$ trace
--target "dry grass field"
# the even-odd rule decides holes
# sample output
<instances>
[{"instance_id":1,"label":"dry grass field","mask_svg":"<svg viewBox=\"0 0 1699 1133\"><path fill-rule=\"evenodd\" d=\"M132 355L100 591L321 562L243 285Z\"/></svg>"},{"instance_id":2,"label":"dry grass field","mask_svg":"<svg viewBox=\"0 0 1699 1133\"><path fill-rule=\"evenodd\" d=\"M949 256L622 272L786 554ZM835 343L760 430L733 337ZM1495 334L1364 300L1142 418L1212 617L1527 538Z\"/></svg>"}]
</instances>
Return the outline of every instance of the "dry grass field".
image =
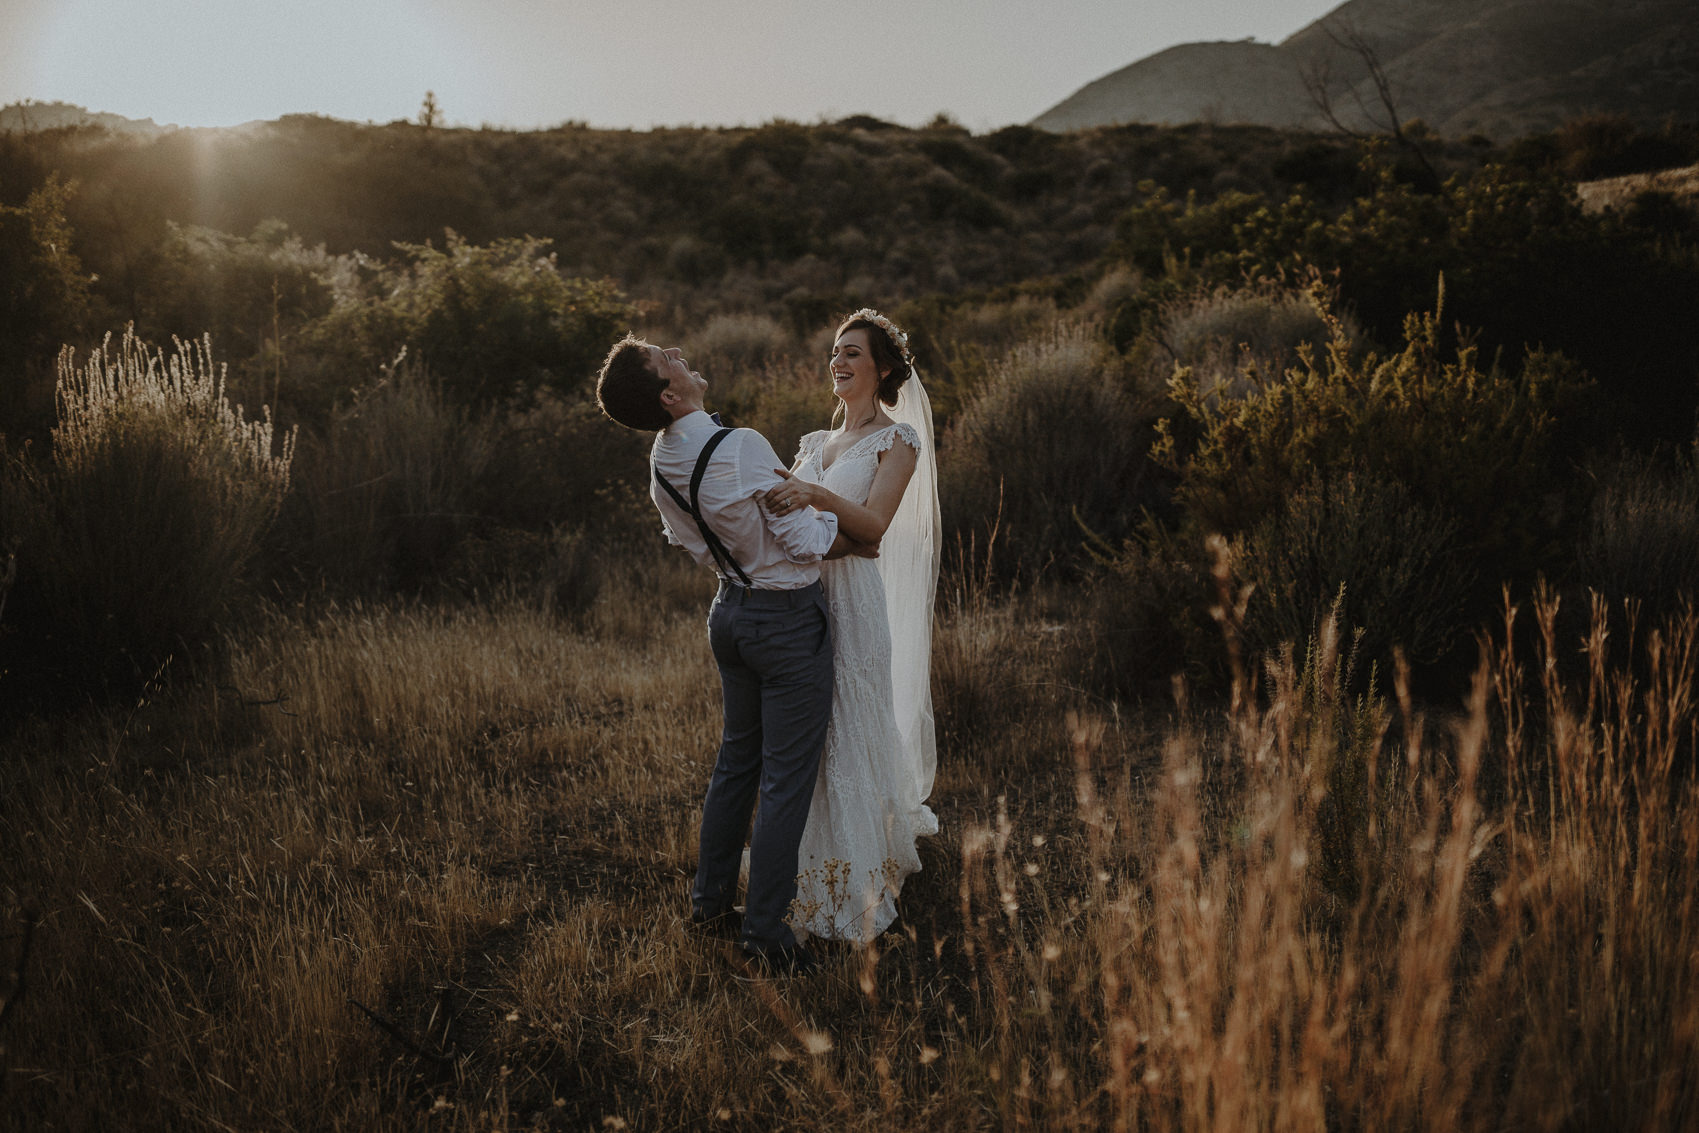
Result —
<instances>
[{"instance_id":1,"label":"dry grass field","mask_svg":"<svg viewBox=\"0 0 1699 1133\"><path fill-rule=\"evenodd\" d=\"M224 672L114 709L20 727L0 747L9 786L0 800L0 962L12 973L0 1022L0 1125L13 1129L1682 1129L1699 1110L1699 802L1693 777L1695 616L1629 643L1593 636L1586 675L1564 682L1550 607L1517 618L1551 664L1524 669L1492 645L1467 703L1424 715L1405 695L1352 694L1336 635L1238 679L1230 703L1121 706L1085 697L1068 678L1081 626L1038 597L959 587L941 609L935 674L941 727L938 837L926 843L897 928L868 950L830 949L821 975L783 982L742 979L729 954L685 932L698 805L717 732L717 693L702 626L707 582L678 558L632 564L583 616L564 621L517 602L458 607L347 605L313 614L281 612L230 645Z\"/></svg>"}]
</instances>

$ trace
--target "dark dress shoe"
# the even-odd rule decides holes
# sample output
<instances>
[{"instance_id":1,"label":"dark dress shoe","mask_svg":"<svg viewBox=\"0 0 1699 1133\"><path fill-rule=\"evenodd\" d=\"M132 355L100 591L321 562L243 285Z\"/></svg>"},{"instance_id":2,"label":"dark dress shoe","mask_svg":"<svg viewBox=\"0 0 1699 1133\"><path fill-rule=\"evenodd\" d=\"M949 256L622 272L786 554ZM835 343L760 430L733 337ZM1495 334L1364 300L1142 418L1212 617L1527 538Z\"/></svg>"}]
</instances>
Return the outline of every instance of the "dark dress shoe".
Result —
<instances>
[{"instance_id":1,"label":"dark dress shoe","mask_svg":"<svg viewBox=\"0 0 1699 1133\"><path fill-rule=\"evenodd\" d=\"M689 922L691 930L694 934L708 938L731 941L741 940L743 917L735 908L712 916L704 917L693 913Z\"/></svg>"},{"instance_id":2,"label":"dark dress shoe","mask_svg":"<svg viewBox=\"0 0 1699 1133\"><path fill-rule=\"evenodd\" d=\"M752 969L759 974L771 976L805 976L814 974L820 970L822 962L810 951L799 944L790 946L764 950L757 950L745 945L743 951Z\"/></svg>"}]
</instances>

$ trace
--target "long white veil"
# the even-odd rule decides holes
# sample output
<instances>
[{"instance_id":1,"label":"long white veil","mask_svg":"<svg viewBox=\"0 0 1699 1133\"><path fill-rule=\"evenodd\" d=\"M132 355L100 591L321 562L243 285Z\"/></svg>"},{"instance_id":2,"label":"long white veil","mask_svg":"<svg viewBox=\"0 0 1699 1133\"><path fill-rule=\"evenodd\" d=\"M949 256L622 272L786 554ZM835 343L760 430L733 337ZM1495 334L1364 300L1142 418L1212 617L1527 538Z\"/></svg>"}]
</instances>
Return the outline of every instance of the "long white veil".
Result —
<instances>
[{"instance_id":1,"label":"long white veil","mask_svg":"<svg viewBox=\"0 0 1699 1133\"><path fill-rule=\"evenodd\" d=\"M897 404L889 412L894 421L911 425L920 436L921 448L916 469L881 543L877 562L885 592L891 632L893 693L896 720L918 793L913 800L915 808L931 794L936 770L936 741L930 681L930 660L933 614L941 551L941 529L933 423L929 399L916 372L899 389Z\"/></svg>"}]
</instances>

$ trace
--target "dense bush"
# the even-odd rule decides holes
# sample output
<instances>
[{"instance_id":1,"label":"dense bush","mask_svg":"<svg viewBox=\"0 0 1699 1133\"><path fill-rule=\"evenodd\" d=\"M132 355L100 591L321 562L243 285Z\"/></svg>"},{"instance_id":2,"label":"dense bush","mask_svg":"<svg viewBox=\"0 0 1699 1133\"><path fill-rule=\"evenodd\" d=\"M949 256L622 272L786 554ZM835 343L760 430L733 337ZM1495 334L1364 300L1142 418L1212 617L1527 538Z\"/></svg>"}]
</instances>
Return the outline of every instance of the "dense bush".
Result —
<instances>
[{"instance_id":1,"label":"dense bush","mask_svg":"<svg viewBox=\"0 0 1699 1133\"><path fill-rule=\"evenodd\" d=\"M374 266L362 283L339 294L335 308L309 328L305 341L334 374L359 381L374 376L406 350L435 374L446 396L462 405L483 406L543 388L565 393L586 384L612 341L631 324L636 312L612 283L563 277L543 240L501 239L480 248L449 231L442 250L429 245L402 245L407 264Z\"/></svg>"},{"instance_id":2,"label":"dense bush","mask_svg":"<svg viewBox=\"0 0 1699 1133\"><path fill-rule=\"evenodd\" d=\"M147 298L173 273L168 222L246 234L275 217L305 242L338 255L386 256L395 242L418 245L452 228L476 245L524 234L551 241L566 276L617 279L632 294L678 306L687 321L726 311L818 305L844 311L871 302L883 307L936 292L998 287L1088 268L1112 238L1114 220L1131 202L1140 179L1211 197L1225 168L1233 185L1279 200L1330 158L1351 168L1355 142L1253 127L1125 126L1058 135L1016 126L978 137L950 122L912 130L861 117L811 125L776 122L753 128L602 131L575 125L529 132L365 125L294 115L257 130L132 136L91 129L12 136L0 153L0 190L13 205L55 169L83 187L68 211L78 255L98 277L93 288L119 315L147 328ZM1480 157L1467 146L1438 146L1432 159L1446 169L1474 167ZM787 277L794 262L811 257L822 266L805 286Z\"/></svg>"},{"instance_id":3,"label":"dense bush","mask_svg":"<svg viewBox=\"0 0 1699 1133\"><path fill-rule=\"evenodd\" d=\"M727 424L755 429L770 441L778 458L788 467L797 453L801 437L810 432L831 427L837 403L831 395L829 378L823 356L821 360L783 361L752 372L738 372L710 388L711 403Z\"/></svg>"},{"instance_id":4,"label":"dense bush","mask_svg":"<svg viewBox=\"0 0 1699 1133\"><path fill-rule=\"evenodd\" d=\"M1087 640L1079 658L1082 679L1091 686L1111 696L1172 696L1171 680L1178 675L1203 686L1218 682L1223 675L1222 634L1210 612L1219 602L1206 543L1155 521L1148 514L1119 545L1093 543L1095 565L1084 590Z\"/></svg>"},{"instance_id":5,"label":"dense bush","mask_svg":"<svg viewBox=\"0 0 1699 1133\"><path fill-rule=\"evenodd\" d=\"M1118 361L1086 327L1062 324L1049 335L1016 348L998 362L947 431L940 445L940 494L946 542L987 548L995 534L1002 569L1029 576L1057 563L1069 569L1083 558L1084 527L1104 539L1117 540L1127 531L1141 504L1150 502L1155 486L1146 453L1155 436L1158 396L1131 386Z\"/></svg>"},{"instance_id":6,"label":"dense bush","mask_svg":"<svg viewBox=\"0 0 1699 1133\"><path fill-rule=\"evenodd\" d=\"M1570 366L1554 356L1530 352L1517 373L1479 367L1475 345L1466 339L1455 342L1450 361L1442 356L1441 315L1436 311L1406 320L1404 349L1389 355L1355 355L1338 323L1325 350L1305 353L1303 363L1278 380L1262 381L1239 398L1211 397L1183 370L1170 383L1177 411L1164 421L1160 452L1182 475L1176 496L1196 531L1239 535L1283 511L1286 501L1312 480L1358 473L1401 484L1416 503L1459 520L1458 543L1491 581L1527 575L1551 549L1563 503L1560 486L1572 479L1559 422L1575 416L1589 388Z\"/></svg>"},{"instance_id":7,"label":"dense bush","mask_svg":"<svg viewBox=\"0 0 1699 1133\"><path fill-rule=\"evenodd\" d=\"M437 383L418 367L401 365L334 412L322 432L310 433L303 444L304 465L279 527L279 554L289 570L306 577L328 581L339 589L376 590L388 587L414 588L439 574L473 526L475 505L484 473L496 449L494 420L448 400Z\"/></svg>"},{"instance_id":8,"label":"dense bush","mask_svg":"<svg viewBox=\"0 0 1699 1133\"><path fill-rule=\"evenodd\" d=\"M1610 599L1637 598L1653 611L1668 612L1684 596L1699 600L1699 459L1694 452L1667 463L1644 457L1628 457L1607 472L1589 508L1576 549L1576 580Z\"/></svg>"},{"instance_id":9,"label":"dense bush","mask_svg":"<svg viewBox=\"0 0 1699 1133\"><path fill-rule=\"evenodd\" d=\"M535 530L558 529L601 536L638 527L649 530L655 523L648 499L647 458L650 436L614 426L604 417L589 390L563 396L543 391L526 404L509 407L495 417L495 441L475 495L479 514L498 527Z\"/></svg>"},{"instance_id":10,"label":"dense bush","mask_svg":"<svg viewBox=\"0 0 1699 1133\"><path fill-rule=\"evenodd\" d=\"M1307 483L1234 545L1234 568L1241 583L1251 586L1244 627L1248 644L1270 658L1284 644L1298 645L1317 633L1330 613L1364 634L1359 645L1365 664L1378 663L1386 673L1392 646L1399 646L1413 663L1430 663L1443 657L1468 627L1464 606L1476 577L1469 558L1458 544L1458 523L1444 512L1419 504L1401 484L1369 475L1350 473Z\"/></svg>"},{"instance_id":11,"label":"dense bush","mask_svg":"<svg viewBox=\"0 0 1699 1133\"><path fill-rule=\"evenodd\" d=\"M295 437L274 438L270 418L250 422L226 400L221 370L212 360L210 342L178 343L174 352L154 351L128 333L114 350L108 341L79 368L69 347L60 357L59 418L49 459L14 459L7 470L1 542L15 544L20 570L13 606L21 628L9 646L94 679L146 676L165 660L205 642L225 615L243 574L288 489Z\"/></svg>"},{"instance_id":12,"label":"dense bush","mask_svg":"<svg viewBox=\"0 0 1699 1133\"><path fill-rule=\"evenodd\" d=\"M275 393L286 362L282 354L303 327L331 312L334 281L353 266L327 254L322 246L309 249L279 221L259 225L249 237L239 237L204 228L171 224L160 251L160 264L147 292L140 297L138 321L144 333L165 337L209 333L224 353L242 361L243 383Z\"/></svg>"},{"instance_id":13,"label":"dense bush","mask_svg":"<svg viewBox=\"0 0 1699 1133\"><path fill-rule=\"evenodd\" d=\"M700 328L687 336L686 346L692 366L713 379L728 378L773 362L788 350L791 338L778 321L769 315L756 313L714 315Z\"/></svg>"},{"instance_id":14,"label":"dense bush","mask_svg":"<svg viewBox=\"0 0 1699 1133\"><path fill-rule=\"evenodd\" d=\"M1699 160L1699 129L1671 121L1654 130L1644 130L1626 115L1594 114L1571 120L1550 135L1527 139L1513 148L1513 154L1526 160L1554 166L1566 176L1580 181L1676 167Z\"/></svg>"},{"instance_id":15,"label":"dense bush","mask_svg":"<svg viewBox=\"0 0 1699 1133\"><path fill-rule=\"evenodd\" d=\"M964 296L953 298L937 295L898 306L893 317L908 330L912 349L926 381L934 411L941 421L951 421L984 384L995 363L1016 347L1048 333L1061 317L1053 286L988 296Z\"/></svg>"},{"instance_id":16,"label":"dense bush","mask_svg":"<svg viewBox=\"0 0 1699 1133\"><path fill-rule=\"evenodd\" d=\"M1243 396L1255 380L1279 382L1287 369L1299 362L1301 347L1323 347L1333 336L1329 311L1318 308L1313 294L1275 280L1261 280L1237 286L1220 285L1169 299L1159 306L1154 334L1162 349L1161 358L1170 367L1185 367L1204 396ZM1352 351L1362 336L1349 314L1337 315L1338 331Z\"/></svg>"},{"instance_id":17,"label":"dense bush","mask_svg":"<svg viewBox=\"0 0 1699 1133\"><path fill-rule=\"evenodd\" d=\"M373 594L387 591L524 589L565 607L593 595L594 581L584 563L593 548L655 527L646 495L646 437L613 427L584 392L563 396L540 390L527 404L476 409L455 403L424 368L403 364L335 410L325 424L302 437L303 467L282 515L271 548L272 570L292 587L323 584L338 593ZM593 588L578 595L579 582Z\"/></svg>"}]
</instances>

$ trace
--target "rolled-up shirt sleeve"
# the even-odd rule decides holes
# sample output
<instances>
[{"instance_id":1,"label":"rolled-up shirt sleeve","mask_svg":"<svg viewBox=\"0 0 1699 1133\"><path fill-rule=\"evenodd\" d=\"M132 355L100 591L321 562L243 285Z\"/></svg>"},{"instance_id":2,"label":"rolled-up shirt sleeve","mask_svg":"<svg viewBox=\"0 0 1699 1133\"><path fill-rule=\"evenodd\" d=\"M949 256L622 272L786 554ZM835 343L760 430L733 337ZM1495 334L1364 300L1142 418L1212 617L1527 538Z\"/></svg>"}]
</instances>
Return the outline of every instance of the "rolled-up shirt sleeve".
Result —
<instances>
[{"instance_id":1,"label":"rolled-up shirt sleeve","mask_svg":"<svg viewBox=\"0 0 1699 1133\"><path fill-rule=\"evenodd\" d=\"M763 517L769 529L789 560L795 562L814 562L822 558L831 547L838 533L838 516L808 508L787 515L773 516L763 509Z\"/></svg>"},{"instance_id":2,"label":"rolled-up shirt sleeve","mask_svg":"<svg viewBox=\"0 0 1699 1133\"><path fill-rule=\"evenodd\" d=\"M763 523L790 561L803 563L819 561L829 551L838 533L838 517L808 507L781 516L758 504ZM761 470L745 472L742 493L750 497L782 484L783 478L774 470L784 467L766 439L751 431L739 431L745 434L746 458L741 464L744 469Z\"/></svg>"}]
</instances>

